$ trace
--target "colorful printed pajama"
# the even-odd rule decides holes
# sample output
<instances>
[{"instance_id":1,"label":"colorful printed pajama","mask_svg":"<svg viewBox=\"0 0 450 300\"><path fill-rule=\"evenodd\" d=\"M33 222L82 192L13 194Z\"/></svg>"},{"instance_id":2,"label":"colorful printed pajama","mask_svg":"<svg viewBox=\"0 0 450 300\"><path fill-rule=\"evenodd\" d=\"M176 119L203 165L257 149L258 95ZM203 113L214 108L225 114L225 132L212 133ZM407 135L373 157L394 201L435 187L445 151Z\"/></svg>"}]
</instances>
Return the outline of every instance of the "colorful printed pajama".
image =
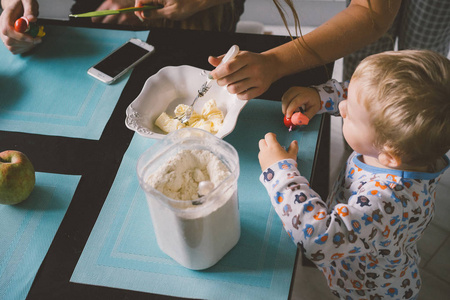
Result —
<instances>
[{"instance_id":1,"label":"colorful printed pajama","mask_svg":"<svg viewBox=\"0 0 450 300\"><path fill-rule=\"evenodd\" d=\"M436 162L433 173L411 172L373 167L364 163L360 154L354 152L349 158L344 169L339 176L326 202L310 187L308 182L300 173L294 160L282 160L263 171L260 180L267 190L274 208L283 223L285 229L293 241L302 248L303 253L322 271L332 292L342 299L416 299L421 286L418 266L420 258L415 245L434 216L435 189L442 173L449 167L449 159L445 157ZM348 83L341 84L333 79L327 83L316 87L322 99L322 112L337 113L339 102L345 99Z\"/></svg>"}]
</instances>

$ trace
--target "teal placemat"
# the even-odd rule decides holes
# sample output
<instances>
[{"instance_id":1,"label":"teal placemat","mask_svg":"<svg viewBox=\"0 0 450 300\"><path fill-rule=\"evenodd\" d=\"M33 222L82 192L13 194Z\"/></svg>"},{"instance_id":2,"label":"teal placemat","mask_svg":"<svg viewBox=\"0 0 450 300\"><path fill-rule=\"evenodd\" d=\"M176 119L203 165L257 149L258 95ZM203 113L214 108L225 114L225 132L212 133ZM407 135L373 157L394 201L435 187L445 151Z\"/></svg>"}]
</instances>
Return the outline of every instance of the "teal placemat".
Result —
<instances>
[{"instance_id":1,"label":"teal placemat","mask_svg":"<svg viewBox=\"0 0 450 300\"><path fill-rule=\"evenodd\" d=\"M91 139L99 139L127 81L130 73L118 82L112 85L108 85L93 78L87 74L87 69L97 62L129 39L135 37L146 40L149 31L138 32L59 26L45 26L46 35L42 44L38 45L31 53L24 55L12 55L4 46L0 47L0 130Z\"/></svg>"},{"instance_id":2,"label":"teal placemat","mask_svg":"<svg viewBox=\"0 0 450 300\"><path fill-rule=\"evenodd\" d=\"M289 132L284 126L281 111L281 103L261 100L251 100L243 109L234 132L224 139L230 143L239 151L241 173L238 182L239 206L241 222L241 238L237 245L216 265L204 271L193 271L180 266L158 248L145 198L144 192L140 189L136 173L136 164L139 156L156 141L135 134L122 162L112 187L71 278L72 282L112 287L180 297L208 299L287 299L289 291L296 253L296 248L282 227L282 223L272 208L268 195L259 181L260 169L257 156L258 150L258 141L269 131L276 132L281 142L288 145L293 138L299 139L301 151L300 170L309 177L321 118L313 119L310 126L300 131Z\"/></svg>"},{"instance_id":3,"label":"teal placemat","mask_svg":"<svg viewBox=\"0 0 450 300\"><path fill-rule=\"evenodd\" d=\"M0 299L25 299L37 272L44 258L71 201L81 176L44 173L36 172L36 185L29 198L23 202L13 206L5 205L0 205Z\"/></svg>"}]
</instances>

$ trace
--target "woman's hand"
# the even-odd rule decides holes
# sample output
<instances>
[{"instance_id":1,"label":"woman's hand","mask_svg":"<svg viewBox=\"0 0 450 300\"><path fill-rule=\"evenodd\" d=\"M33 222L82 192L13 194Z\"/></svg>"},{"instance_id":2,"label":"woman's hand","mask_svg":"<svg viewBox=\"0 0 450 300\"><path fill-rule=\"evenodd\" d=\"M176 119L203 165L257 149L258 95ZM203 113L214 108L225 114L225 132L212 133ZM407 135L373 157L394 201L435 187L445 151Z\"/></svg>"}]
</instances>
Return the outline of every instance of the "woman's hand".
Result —
<instances>
[{"instance_id":1,"label":"woman's hand","mask_svg":"<svg viewBox=\"0 0 450 300\"><path fill-rule=\"evenodd\" d=\"M246 51L241 51L235 58L227 63L217 67L224 56L214 57L209 57L208 62L217 68L211 72L211 74L220 86L227 86L228 91L233 94L236 94L239 99L244 100L250 100L262 94L269 88L272 83L278 79L276 75L277 68L276 63L271 56L264 53L260 54Z\"/></svg>"},{"instance_id":2,"label":"woman's hand","mask_svg":"<svg viewBox=\"0 0 450 300\"><path fill-rule=\"evenodd\" d=\"M260 151L258 157L261 167L263 171L265 170L273 164L281 160L287 159L291 159L296 160L299 147L298 148L298 143L296 140L292 141L287 151L278 142L274 133L267 133L264 139L259 140L259 147Z\"/></svg>"},{"instance_id":3,"label":"woman's hand","mask_svg":"<svg viewBox=\"0 0 450 300\"><path fill-rule=\"evenodd\" d=\"M137 26L142 25L142 21L133 13L119 13L121 14L112 15L101 17L97 17L91 18L92 22L99 23L117 24L128 25L133 25ZM97 11L102 10L114 10L131 7L135 6L135 0L105 0L97 9Z\"/></svg>"},{"instance_id":4,"label":"woman's hand","mask_svg":"<svg viewBox=\"0 0 450 300\"><path fill-rule=\"evenodd\" d=\"M135 0L135 6L152 5L162 5L163 7L159 9L143 11L141 12L135 12L136 15L143 19L153 20L162 18L171 20L176 21L182 21L190 17L196 13L200 11L204 10L217 5L229 2L231 0L210 0L206 1L198 0L191 0L187 1L183 0Z\"/></svg>"}]
</instances>

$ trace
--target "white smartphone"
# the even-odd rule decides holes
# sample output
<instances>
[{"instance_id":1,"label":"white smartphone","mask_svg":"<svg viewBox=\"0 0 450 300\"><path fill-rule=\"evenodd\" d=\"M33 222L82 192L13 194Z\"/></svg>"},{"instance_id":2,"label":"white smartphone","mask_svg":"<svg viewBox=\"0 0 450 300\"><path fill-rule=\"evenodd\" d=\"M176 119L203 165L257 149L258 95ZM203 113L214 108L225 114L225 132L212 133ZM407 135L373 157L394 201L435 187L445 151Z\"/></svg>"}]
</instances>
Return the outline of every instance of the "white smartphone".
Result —
<instances>
[{"instance_id":1,"label":"white smartphone","mask_svg":"<svg viewBox=\"0 0 450 300\"><path fill-rule=\"evenodd\" d=\"M132 38L99 62L88 69L88 74L105 83L111 84L144 59L151 54L154 50L153 46L141 40Z\"/></svg>"}]
</instances>

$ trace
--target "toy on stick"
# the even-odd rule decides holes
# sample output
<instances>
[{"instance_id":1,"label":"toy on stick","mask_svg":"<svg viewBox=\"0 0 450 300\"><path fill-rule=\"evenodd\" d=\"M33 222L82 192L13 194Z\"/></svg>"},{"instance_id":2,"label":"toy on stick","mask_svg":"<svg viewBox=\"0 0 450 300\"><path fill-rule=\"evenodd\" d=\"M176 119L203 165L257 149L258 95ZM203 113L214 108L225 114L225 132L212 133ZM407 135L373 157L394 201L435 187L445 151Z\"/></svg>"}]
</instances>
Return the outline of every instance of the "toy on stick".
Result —
<instances>
[{"instance_id":1,"label":"toy on stick","mask_svg":"<svg viewBox=\"0 0 450 300\"><path fill-rule=\"evenodd\" d=\"M292 131L295 126L303 126L308 124L310 119L305 115L304 116L304 111L301 107L300 110L300 111L295 113L290 117L292 118L287 118L285 114L284 118L284 122L285 126L289 128L289 131Z\"/></svg>"},{"instance_id":2,"label":"toy on stick","mask_svg":"<svg viewBox=\"0 0 450 300\"><path fill-rule=\"evenodd\" d=\"M44 27L38 25L34 22L30 22L26 17L21 17L15 21L14 27L15 31L22 33L25 33L33 37L41 37L45 36Z\"/></svg>"}]
</instances>

